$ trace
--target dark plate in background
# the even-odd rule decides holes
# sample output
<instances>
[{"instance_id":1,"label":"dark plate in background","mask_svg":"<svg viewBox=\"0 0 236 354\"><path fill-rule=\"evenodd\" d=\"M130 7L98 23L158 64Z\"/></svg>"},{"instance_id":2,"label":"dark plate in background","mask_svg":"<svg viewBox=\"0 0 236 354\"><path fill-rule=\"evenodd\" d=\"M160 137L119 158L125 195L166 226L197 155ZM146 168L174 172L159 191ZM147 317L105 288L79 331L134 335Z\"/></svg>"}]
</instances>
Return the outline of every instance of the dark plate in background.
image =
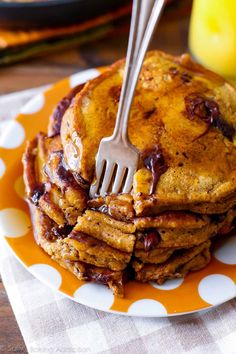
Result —
<instances>
[{"instance_id":1,"label":"dark plate in background","mask_svg":"<svg viewBox=\"0 0 236 354\"><path fill-rule=\"evenodd\" d=\"M48 0L44 1L30 2L25 3L9 2L0 2L0 28L29 29L33 28L48 27L63 26L80 22L85 20L105 13L115 9L129 2L128 0Z\"/></svg>"}]
</instances>

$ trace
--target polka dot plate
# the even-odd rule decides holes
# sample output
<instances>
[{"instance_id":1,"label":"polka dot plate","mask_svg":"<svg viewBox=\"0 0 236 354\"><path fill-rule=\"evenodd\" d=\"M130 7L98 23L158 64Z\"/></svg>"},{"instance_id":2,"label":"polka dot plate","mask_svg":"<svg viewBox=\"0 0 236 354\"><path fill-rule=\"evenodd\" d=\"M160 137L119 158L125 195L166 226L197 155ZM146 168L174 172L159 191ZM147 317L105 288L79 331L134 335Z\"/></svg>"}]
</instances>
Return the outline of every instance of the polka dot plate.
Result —
<instances>
[{"instance_id":1,"label":"polka dot plate","mask_svg":"<svg viewBox=\"0 0 236 354\"><path fill-rule=\"evenodd\" d=\"M203 270L189 274L185 279L170 280L161 286L153 283L144 284L133 281L127 284L125 290L125 299L116 298L108 288L102 285L80 281L76 277L53 261L41 248L37 246L34 240L28 207L24 199L24 189L22 177L22 167L21 160L26 140L34 137L37 132L47 130L48 119L54 107L61 98L68 93L69 89L98 75L99 71L95 69L91 69L72 76L53 85L43 93L32 99L21 111L16 120L0 122L0 237L4 238L16 256L27 269L36 277L44 283L75 301L100 310L135 316L148 316L157 317L184 314L211 308L213 306L218 305L236 296L236 238L234 234L215 249L211 263Z\"/></svg>"}]
</instances>

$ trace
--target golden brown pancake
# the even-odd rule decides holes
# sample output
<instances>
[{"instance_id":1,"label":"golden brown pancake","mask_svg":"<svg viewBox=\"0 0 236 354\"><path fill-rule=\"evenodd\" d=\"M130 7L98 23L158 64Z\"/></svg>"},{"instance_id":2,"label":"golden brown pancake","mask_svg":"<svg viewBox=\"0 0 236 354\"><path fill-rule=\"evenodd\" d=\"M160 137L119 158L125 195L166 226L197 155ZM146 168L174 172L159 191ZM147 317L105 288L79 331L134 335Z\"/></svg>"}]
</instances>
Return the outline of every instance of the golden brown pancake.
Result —
<instances>
[{"instance_id":1,"label":"golden brown pancake","mask_svg":"<svg viewBox=\"0 0 236 354\"><path fill-rule=\"evenodd\" d=\"M133 190L134 208L137 215L156 214L164 210L188 210L204 213L223 213L233 206L236 200L236 159L235 136L236 114L236 91L225 80L191 61L190 56L175 57L156 51L147 53L139 80L130 116L128 134L131 141L138 149L140 153L140 163L139 168L134 177ZM82 178L91 183L94 177L95 158L100 141L105 136L110 136L113 130L119 101L119 93L123 77L124 61L122 60L113 65L104 73L97 78L89 82L76 97L73 104L67 111L62 120L61 136L66 161L70 169L80 174Z\"/></svg>"},{"instance_id":2,"label":"golden brown pancake","mask_svg":"<svg viewBox=\"0 0 236 354\"><path fill-rule=\"evenodd\" d=\"M206 242L187 250L182 250L178 253L174 253L167 261L162 264L145 264L139 261L134 261L133 266L136 272L135 275L136 279L143 282L154 281L159 284L163 284L163 282L169 279L177 278L181 278L191 271L199 270L205 267L210 261L211 257L209 247L210 249L210 241Z\"/></svg>"},{"instance_id":3,"label":"golden brown pancake","mask_svg":"<svg viewBox=\"0 0 236 354\"><path fill-rule=\"evenodd\" d=\"M51 257L54 260L62 266L70 271L80 280L96 281L109 286L112 290L114 294L120 297L124 296L124 284L128 279L128 270L122 271L113 271L105 267L97 267L93 265L76 260L71 257L71 259L66 258L62 252L65 247L63 240L68 234L65 229L64 232L56 226L54 222L37 207L32 204L30 206L32 219L36 241Z\"/></svg>"},{"instance_id":4,"label":"golden brown pancake","mask_svg":"<svg viewBox=\"0 0 236 354\"><path fill-rule=\"evenodd\" d=\"M27 196L34 204L39 206L47 215L59 225L62 226L66 224L74 225L78 217L86 207L86 193L75 180L71 172L67 170L63 163L63 153L59 135L49 139L45 134L40 133L34 141L28 142L23 159L24 171L24 178Z\"/></svg>"}]
</instances>

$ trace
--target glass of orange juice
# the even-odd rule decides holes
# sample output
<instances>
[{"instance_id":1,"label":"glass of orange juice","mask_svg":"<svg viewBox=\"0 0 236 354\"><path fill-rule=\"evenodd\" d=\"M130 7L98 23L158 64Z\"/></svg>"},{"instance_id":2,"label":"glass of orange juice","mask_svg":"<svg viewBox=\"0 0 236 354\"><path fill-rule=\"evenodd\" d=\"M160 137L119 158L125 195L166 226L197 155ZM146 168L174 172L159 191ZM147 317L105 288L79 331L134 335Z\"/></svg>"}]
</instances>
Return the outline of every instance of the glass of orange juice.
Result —
<instances>
[{"instance_id":1,"label":"glass of orange juice","mask_svg":"<svg viewBox=\"0 0 236 354\"><path fill-rule=\"evenodd\" d=\"M190 24L189 39L189 45L191 53L196 59L198 61L210 69L220 74L236 85L236 0L194 0Z\"/></svg>"}]
</instances>

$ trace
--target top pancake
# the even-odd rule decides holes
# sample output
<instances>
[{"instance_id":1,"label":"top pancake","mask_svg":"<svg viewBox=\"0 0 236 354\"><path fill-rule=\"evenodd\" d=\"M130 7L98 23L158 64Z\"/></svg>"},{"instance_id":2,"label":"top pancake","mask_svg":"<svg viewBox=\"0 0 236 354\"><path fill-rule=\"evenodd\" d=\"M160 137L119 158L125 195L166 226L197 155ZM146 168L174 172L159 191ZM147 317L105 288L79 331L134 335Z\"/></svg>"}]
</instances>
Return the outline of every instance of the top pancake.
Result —
<instances>
[{"instance_id":1,"label":"top pancake","mask_svg":"<svg viewBox=\"0 0 236 354\"><path fill-rule=\"evenodd\" d=\"M236 156L234 127L236 127L236 90L223 79L217 75L192 62L189 56L173 57L157 51L148 53L144 62L135 95L129 121L128 135L131 141L140 151L140 160L139 167L134 177L133 189L134 207L137 215L155 214L163 210L178 209L186 209L198 212L209 213L221 213L232 207L236 201ZM97 78L87 83L80 93L78 93L72 105L65 114L62 121L61 136L66 161L70 169L78 173L83 178L91 184L94 178L95 158L101 138L112 135L114 127L123 75L125 61L121 60L113 65L105 72ZM152 183L155 176L157 183Z\"/></svg>"}]
</instances>

